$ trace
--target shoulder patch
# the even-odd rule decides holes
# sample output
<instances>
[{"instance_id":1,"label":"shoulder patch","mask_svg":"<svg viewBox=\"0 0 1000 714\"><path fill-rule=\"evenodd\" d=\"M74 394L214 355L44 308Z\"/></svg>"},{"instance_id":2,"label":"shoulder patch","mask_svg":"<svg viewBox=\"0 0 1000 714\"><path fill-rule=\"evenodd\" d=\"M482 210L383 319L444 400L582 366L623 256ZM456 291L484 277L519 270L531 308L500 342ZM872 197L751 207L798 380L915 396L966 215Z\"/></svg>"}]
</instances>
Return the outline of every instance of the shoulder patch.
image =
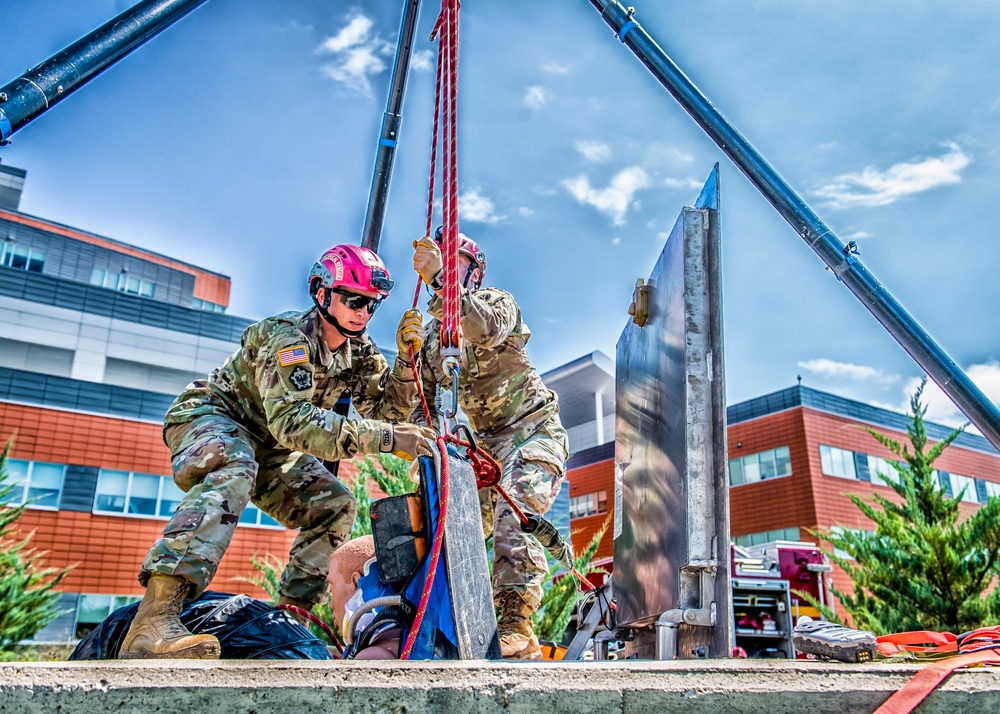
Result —
<instances>
[{"instance_id":1,"label":"shoulder patch","mask_svg":"<svg viewBox=\"0 0 1000 714\"><path fill-rule=\"evenodd\" d=\"M305 362L309 360L308 346L304 345L298 345L293 347L280 350L277 355L280 366L288 366Z\"/></svg>"},{"instance_id":2,"label":"shoulder patch","mask_svg":"<svg viewBox=\"0 0 1000 714\"><path fill-rule=\"evenodd\" d=\"M300 366L294 369L289 376L289 380L296 389L303 391L312 387L312 375L308 370Z\"/></svg>"}]
</instances>

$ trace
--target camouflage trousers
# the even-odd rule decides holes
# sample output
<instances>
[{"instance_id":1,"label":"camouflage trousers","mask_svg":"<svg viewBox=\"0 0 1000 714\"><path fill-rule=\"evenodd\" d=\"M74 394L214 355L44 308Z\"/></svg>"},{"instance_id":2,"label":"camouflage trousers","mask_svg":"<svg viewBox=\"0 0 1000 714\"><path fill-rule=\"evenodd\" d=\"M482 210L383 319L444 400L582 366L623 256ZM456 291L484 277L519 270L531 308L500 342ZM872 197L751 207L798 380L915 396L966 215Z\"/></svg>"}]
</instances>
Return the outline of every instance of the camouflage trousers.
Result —
<instances>
[{"instance_id":1,"label":"camouflage trousers","mask_svg":"<svg viewBox=\"0 0 1000 714\"><path fill-rule=\"evenodd\" d=\"M182 576L192 584L191 597L197 597L210 583L233 536L243 510L251 503L289 529L299 529L280 582L281 594L315 603L323 601L327 587L326 579L333 550L349 538L357 509L352 493L315 458L302 453L262 446L238 423L222 415L203 415L185 424L168 426L163 435L172 455L172 468L175 482L186 494L147 556L138 578L144 586L152 572Z\"/></svg>"},{"instance_id":2,"label":"camouflage trousers","mask_svg":"<svg viewBox=\"0 0 1000 714\"><path fill-rule=\"evenodd\" d=\"M540 514L546 513L557 497L565 475L565 464L568 453L568 438L564 429L556 423L547 425L521 443L487 441L489 448L503 466L501 485L522 510ZM495 598L499 591L509 589L518 591L532 609L537 609L542 597L542 584L549 571L546 552L535 537L522 531L519 520L505 499L499 498L496 489L479 490L481 512L485 537L493 536L493 588Z\"/></svg>"}]
</instances>

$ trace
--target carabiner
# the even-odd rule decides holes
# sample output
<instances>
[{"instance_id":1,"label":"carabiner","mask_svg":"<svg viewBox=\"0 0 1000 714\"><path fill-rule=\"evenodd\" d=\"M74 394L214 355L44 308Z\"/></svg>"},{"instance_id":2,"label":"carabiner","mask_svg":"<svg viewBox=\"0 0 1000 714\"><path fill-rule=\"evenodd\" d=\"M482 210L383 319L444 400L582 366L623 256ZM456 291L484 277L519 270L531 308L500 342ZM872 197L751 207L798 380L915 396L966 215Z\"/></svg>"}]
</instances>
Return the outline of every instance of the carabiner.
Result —
<instances>
[{"instance_id":1,"label":"carabiner","mask_svg":"<svg viewBox=\"0 0 1000 714\"><path fill-rule=\"evenodd\" d=\"M444 414L446 419L454 419L458 413L459 385L459 365L457 361L453 361L450 367L452 378L452 399L450 407L446 409Z\"/></svg>"}]
</instances>

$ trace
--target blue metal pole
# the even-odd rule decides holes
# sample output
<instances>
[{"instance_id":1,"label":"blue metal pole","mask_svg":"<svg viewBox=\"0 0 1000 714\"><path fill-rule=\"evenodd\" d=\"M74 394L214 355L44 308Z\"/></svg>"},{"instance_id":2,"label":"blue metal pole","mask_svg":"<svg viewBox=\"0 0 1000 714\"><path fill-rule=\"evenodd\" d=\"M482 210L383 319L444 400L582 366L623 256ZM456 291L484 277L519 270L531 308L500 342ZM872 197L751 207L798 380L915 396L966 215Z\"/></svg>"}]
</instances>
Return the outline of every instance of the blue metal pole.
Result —
<instances>
[{"instance_id":1,"label":"blue metal pole","mask_svg":"<svg viewBox=\"0 0 1000 714\"><path fill-rule=\"evenodd\" d=\"M825 224L684 74L658 44L634 19L634 8L627 9L616 0L590 0L623 44L627 46L747 177L781 215L916 362L996 448L1000 451L1000 412L956 364L857 259L852 244L844 245Z\"/></svg>"},{"instance_id":2,"label":"blue metal pole","mask_svg":"<svg viewBox=\"0 0 1000 714\"><path fill-rule=\"evenodd\" d=\"M0 145L5 144L14 132L50 108L111 65L205 2L207 0L143 0L47 60L0 88Z\"/></svg>"},{"instance_id":3,"label":"blue metal pole","mask_svg":"<svg viewBox=\"0 0 1000 714\"><path fill-rule=\"evenodd\" d=\"M401 111L419 8L419 0L406 0L398 41L386 110L383 119L362 239L362 245L376 252L379 248L393 164L398 141L401 118Z\"/></svg>"}]
</instances>

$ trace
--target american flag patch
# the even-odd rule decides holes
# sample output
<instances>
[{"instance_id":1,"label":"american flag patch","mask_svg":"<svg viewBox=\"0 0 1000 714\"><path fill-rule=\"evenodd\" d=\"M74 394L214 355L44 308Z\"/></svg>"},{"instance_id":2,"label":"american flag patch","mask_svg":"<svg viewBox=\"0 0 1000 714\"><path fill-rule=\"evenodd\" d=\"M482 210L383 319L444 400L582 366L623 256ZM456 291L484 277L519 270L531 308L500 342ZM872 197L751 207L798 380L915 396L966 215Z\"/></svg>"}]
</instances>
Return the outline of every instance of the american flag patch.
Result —
<instances>
[{"instance_id":1,"label":"american flag patch","mask_svg":"<svg viewBox=\"0 0 1000 714\"><path fill-rule=\"evenodd\" d=\"M308 350L305 345L301 345L281 350L278 353L278 361L281 366L287 366L309 361Z\"/></svg>"}]
</instances>

